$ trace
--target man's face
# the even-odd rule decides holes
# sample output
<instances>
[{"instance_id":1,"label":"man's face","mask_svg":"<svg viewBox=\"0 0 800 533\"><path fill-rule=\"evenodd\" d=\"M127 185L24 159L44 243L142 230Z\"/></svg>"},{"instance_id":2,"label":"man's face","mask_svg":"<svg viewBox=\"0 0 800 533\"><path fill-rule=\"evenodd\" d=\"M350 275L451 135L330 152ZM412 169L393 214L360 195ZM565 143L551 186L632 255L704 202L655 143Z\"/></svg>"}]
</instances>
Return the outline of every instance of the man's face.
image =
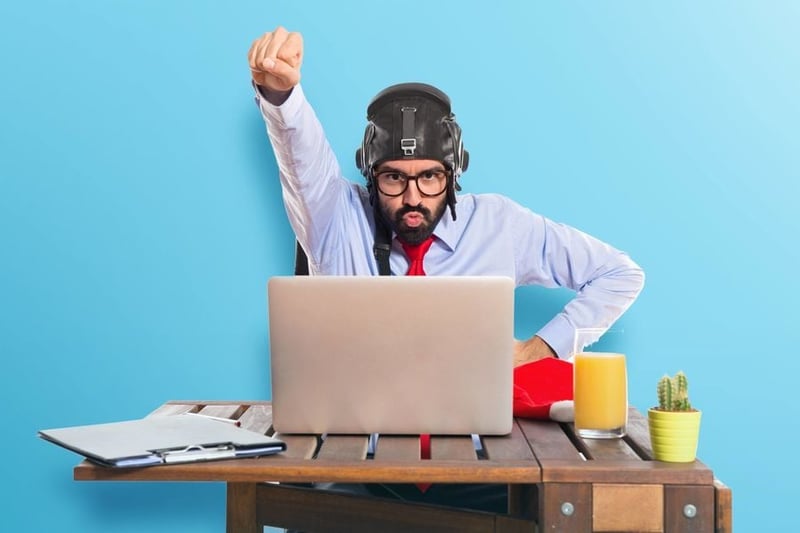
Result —
<instances>
[{"instance_id":1,"label":"man's face","mask_svg":"<svg viewBox=\"0 0 800 533\"><path fill-rule=\"evenodd\" d=\"M405 191L398 196L387 196L378 188L377 195L380 211L383 216L384 220L403 242L414 245L425 241L431 234L444 213L446 206L446 192L433 196L425 196L420 193L419 182L411 178ZM421 176L429 182L430 172L444 171L445 167L440 162L433 160L397 160L382 163L374 170L373 175L377 177L382 172L393 171L406 176Z\"/></svg>"}]
</instances>

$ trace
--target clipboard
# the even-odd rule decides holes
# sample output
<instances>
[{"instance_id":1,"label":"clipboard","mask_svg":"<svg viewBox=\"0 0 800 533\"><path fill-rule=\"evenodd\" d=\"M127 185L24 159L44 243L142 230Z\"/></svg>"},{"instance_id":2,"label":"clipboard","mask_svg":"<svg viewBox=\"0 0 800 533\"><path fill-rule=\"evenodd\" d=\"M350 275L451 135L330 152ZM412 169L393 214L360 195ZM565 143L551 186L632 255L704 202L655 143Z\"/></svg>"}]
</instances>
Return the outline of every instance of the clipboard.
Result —
<instances>
[{"instance_id":1,"label":"clipboard","mask_svg":"<svg viewBox=\"0 0 800 533\"><path fill-rule=\"evenodd\" d=\"M281 440L241 428L233 424L201 416L173 415L169 416L157 416L135 420L43 430L38 432L39 437L81 455L102 466L124 468L266 456L286 450L286 444Z\"/></svg>"}]
</instances>

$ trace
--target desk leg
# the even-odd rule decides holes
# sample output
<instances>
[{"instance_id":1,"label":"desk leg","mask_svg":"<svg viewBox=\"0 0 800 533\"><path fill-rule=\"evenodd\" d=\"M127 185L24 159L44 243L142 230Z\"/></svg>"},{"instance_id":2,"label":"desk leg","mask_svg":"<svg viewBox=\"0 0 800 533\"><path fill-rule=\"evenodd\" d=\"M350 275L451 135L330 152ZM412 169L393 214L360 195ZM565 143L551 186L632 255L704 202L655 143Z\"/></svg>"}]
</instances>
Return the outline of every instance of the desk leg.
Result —
<instances>
[{"instance_id":1,"label":"desk leg","mask_svg":"<svg viewBox=\"0 0 800 533\"><path fill-rule=\"evenodd\" d=\"M256 499L257 487L256 483L232 483L227 483L226 533L262 533L263 527L258 524Z\"/></svg>"},{"instance_id":2,"label":"desk leg","mask_svg":"<svg viewBox=\"0 0 800 533\"><path fill-rule=\"evenodd\" d=\"M732 533L733 529L732 502L732 492L730 488L724 485L720 480L714 479L715 495L715 525L717 533Z\"/></svg>"},{"instance_id":3,"label":"desk leg","mask_svg":"<svg viewBox=\"0 0 800 533\"><path fill-rule=\"evenodd\" d=\"M539 531L567 531L577 533L592 532L592 486L588 483L543 483L538 486L539 491Z\"/></svg>"}]
</instances>

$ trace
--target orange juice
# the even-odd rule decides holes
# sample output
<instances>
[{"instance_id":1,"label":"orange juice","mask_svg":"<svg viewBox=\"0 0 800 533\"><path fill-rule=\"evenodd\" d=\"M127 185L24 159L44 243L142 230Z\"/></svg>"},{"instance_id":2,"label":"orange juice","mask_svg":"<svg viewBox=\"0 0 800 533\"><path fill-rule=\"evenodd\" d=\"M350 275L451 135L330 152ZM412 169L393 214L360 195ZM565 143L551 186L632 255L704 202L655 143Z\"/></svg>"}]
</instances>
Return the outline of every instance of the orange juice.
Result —
<instances>
[{"instance_id":1,"label":"orange juice","mask_svg":"<svg viewBox=\"0 0 800 533\"><path fill-rule=\"evenodd\" d=\"M576 354L574 360L574 392L575 428L582 437L606 438L624 436L627 419L627 384L625 355L615 353L587 352Z\"/></svg>"}]
</instances>

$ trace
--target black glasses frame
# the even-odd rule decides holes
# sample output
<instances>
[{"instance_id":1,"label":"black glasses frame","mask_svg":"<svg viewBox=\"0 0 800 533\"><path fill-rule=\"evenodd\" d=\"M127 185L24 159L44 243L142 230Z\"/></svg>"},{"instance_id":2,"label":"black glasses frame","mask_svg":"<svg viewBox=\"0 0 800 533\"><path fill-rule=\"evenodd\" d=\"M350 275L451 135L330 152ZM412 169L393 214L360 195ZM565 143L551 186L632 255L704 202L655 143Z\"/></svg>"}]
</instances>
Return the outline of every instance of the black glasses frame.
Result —
<instances>
[{"instance_id":1,"label":"black glasses frame","mask_svg":"<svg viewBox=\"0 0 800 533\"><path fill-rule=\"evenodd\" d=\"M397 197L403 195L407 190L411 181L415 181L417 189L421 196L426 197L434 197L439 196L446 191L450 175L450 171L443 169L435 169L431 170L426 170L414 175L410 175L400 171L394 170L386 170L375 173L373 179L376 186L381 193L388 197ZM437 174L442 174L444 177L442 190L433 194L424 192L419 185L419 177L423 175L432 173ZM385 174L395 174L402 177L405 184L402 190L397 193L388 193L381 188L380 183L380 176Z\"/></svg>"}]
</instances>

